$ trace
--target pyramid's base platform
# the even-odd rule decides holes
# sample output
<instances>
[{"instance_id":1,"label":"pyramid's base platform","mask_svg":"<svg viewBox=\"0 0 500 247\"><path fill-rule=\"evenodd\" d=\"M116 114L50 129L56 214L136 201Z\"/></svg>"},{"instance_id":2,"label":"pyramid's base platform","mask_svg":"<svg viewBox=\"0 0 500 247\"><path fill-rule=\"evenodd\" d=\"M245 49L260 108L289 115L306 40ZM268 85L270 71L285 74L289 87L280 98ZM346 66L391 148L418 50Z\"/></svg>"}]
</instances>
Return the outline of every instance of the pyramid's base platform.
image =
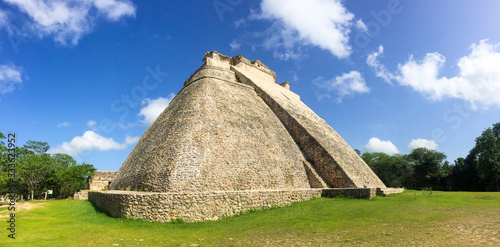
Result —
<instances>
[{"instance_id":1,"label":"pyramid's base platform","mask_svg":"<svg viewBox=\"0 0 500 247\"><path fill-rule=\"evenodd\" d=\"M270 190L226 191L178 193L169 193L126 191L111 190L107 191L89 191L88 198L95 207L113 217L131 218L157 222L167 222L181 218L185 221L194 222L214 220L238 214L253 209L269 208L288 205L294 202L304 201L309 200L315 197L328 197L345 196L357 198L370 198L376 195L378 189L374 188L329 188L327 189L304 189Z\"/></svg>"}]
</instances>

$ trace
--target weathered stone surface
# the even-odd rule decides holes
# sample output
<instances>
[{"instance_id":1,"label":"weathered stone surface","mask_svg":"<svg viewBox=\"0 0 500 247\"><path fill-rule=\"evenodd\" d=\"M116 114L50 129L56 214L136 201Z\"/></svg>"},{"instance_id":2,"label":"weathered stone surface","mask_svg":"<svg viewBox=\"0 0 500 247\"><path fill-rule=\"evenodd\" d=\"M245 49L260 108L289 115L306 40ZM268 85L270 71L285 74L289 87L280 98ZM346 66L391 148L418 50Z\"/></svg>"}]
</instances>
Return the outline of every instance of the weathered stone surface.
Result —
<instances>
[{"instance_id":1,"label":"weathered stone surface","mask_svg":"<svg viewBox=\"0 0 500 247\"><path fill-rule=\"evenodd\" d=\"M89 190L94 191L98 191L106 189L108 189L109 186L113 181L117 174L117 172L115 171L95 171L93 176L88 178L86 185L86 189Z\"/></svg>"},{"instance_id":2,"label":"weathered stone surface","mask_svg":"<svg viewBox=\"0 0 500 247\"><path fill-rule=\"evenodd\" d=\"M148 221L167 222L180 218L186 221L194 222L198 221L215 220L244 212L253 209L268 208L288 205L294 202L309 200L315 197L334 197L339 195L350 196L357 198L370 198L375 195L375 188L332 188L330 189L303 189L269 190L229 191L194 192L168 193L127 191L111 191L89 192L89 199L97 208L101 209L111 216L118 217L140 219Z\"/></svg>"},{"instance_id":3,"label":"weathered stone surface","mask_svg":"<svg viewBox=\"0 0 500 247\"><path fill-rule=\"evenodd\" d=\"M115 171L95 171L94 175L93 176L88 178L85 187L87 188L84 190L79 191L75 193L74 192L73 199L78 200L87 200L88 198L88 191L96 191L107 190L117 174L117 172Z\"/></svg>"},{"instance_id":4,"label":"weathered stone surface","mask_svg":"<svg viewBox=\"0 0 500 247\"><path fill-rule=\"evenodd\" d=\"M386 196L386 195L402 193L404 192L404 189L402 188L377 188L376 191L376 195L379 196Z\"/></svg>"},{"instance_id":5,"label":"weathered stone surface","mask_svg":"<svg viewBox=\"0 0 500 247\"><path fill-rule=\"evenodd\" d=\"M238 80L246 84L254 87L256 91L273 111L287 129L305 156L312 165L327 184L333 187L346 187L361 188L365 187L378 188L376 187L385 188L384 184L353 149L322 119L318 116L299 99L299 96L276 83L275 78L270 75L261 72L259 67L249 65L245 63L239 63L230 68L236 73Z\"/></svg>"},{"instance_id":6,"label":"weathered stone surface","mask_svg":"<svg viewBox=\"0 0 500 247\"><path fill-rule=\"evenodd\" d=\"M115 181L111 186L114 189L163 192L241 190L303 188L310 187L303 163L305 158L283 125L259 96L252 87L237 82L234 72L226 68L215 66L216 61L209 60L186 83L184 87L171 102L169 106L146 131L122 166Z\"/></svg>"},{"instance_id":7,"label":"weathered stone surface","mask_svg":"<svg viewBox=\"0 0 500 247\"><path fill-rule=\"evenodd\" d=\"M78 200L87 200L88 198L88 194L89 190L81 190L79 191L75 193L74 192L73 199Z\"/></svg>"},{"instance_id":8,"label":"weathered stone surface","mask_svg":"<svg viewBox=\"0 0 500 247\"><path fill-rule=\"evenodd\" d=\"M288 82L277 85L275 73L258 60L250 61L242 56L228 57L214 51L206 54L201 67L184 82L184 86L160 116L148 128L123 164L110 187L115 191L89 192L89 200L112 216L134 218L164 222L179 218L189 221L213 220L251 209L286 205L296 201L301 201L320 196L330 197L344 195L360 198L370 198L378 192L398 192L388 189L346 142L322 119L303 103L298 95L291 91Z\"/></svg>"}]
</instances>

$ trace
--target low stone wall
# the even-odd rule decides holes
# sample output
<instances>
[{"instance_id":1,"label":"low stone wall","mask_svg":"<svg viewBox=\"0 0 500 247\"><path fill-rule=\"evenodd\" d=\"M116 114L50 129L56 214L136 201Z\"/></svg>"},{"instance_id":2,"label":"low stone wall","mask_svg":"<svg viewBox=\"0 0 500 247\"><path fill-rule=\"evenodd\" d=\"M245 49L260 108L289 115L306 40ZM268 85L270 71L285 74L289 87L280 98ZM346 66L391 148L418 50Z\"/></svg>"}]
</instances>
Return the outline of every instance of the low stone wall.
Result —
<instances>
[{"instance_id":1,"label":"low stone wall","mask_svg":"<svg viewBox=\"0 0 500 247\"><path fill-rule=\"evenodd\" d=\"M304 189L282 190L260 190L238 191L195 192L187 193L159 193L153 192L119 191L115 190L107 191L89 191L89 200L93 203L95 207L105 212L112 217L117 217L139 219L158 222L168 222L181 217L184 221L197 222L211 220L215 220L244 212L253 209L268 208L288 205L294 202L304 201L309 200L315 197L332 197L340 195L350 196L358 198L370 198L375 195L375 189L339 188L331 188L329 189Z\"/></svg>"}]
</instances>

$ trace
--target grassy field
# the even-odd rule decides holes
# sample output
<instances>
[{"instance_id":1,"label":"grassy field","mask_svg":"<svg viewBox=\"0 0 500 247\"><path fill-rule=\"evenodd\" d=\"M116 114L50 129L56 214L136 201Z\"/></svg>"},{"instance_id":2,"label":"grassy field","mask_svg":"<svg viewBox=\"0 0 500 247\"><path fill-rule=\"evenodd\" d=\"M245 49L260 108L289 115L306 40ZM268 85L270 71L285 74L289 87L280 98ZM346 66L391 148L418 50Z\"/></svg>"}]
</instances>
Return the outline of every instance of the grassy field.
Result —
<instances>
[{"instance_id":1,"label":"grassy field","mask_svg":"<svg viewBox=\"0 0 500 247\"><path fill-rule=\"evenodd\" d=\"M370 200L364 199L320 198L286 207L248 213L214 222L192 223L157 223L111 218L102 213L96 211L88 201L38 201L19 204L17 212L16 240L7 238L7 207L0 207L1 228L0 246L500 246L500 193L441 192L425 193L408 191L402 194L385 197L376 197Z\"/></svg>"}]
</instances>

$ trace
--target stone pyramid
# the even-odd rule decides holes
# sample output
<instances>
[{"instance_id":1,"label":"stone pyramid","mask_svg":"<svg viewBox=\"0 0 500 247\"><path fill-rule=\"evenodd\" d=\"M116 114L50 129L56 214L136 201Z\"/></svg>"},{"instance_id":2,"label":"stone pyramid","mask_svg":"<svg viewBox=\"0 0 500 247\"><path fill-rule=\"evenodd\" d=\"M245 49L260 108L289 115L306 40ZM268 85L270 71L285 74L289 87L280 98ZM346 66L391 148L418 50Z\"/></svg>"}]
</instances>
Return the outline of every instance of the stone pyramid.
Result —
<instances>
[{"instance_id":1,"label":"stone pyramid","mask_svg":"<svg viewBox=\"0 0 500 247\"><path fill-rule=\"evenodd\" d=\"M368 193L366 197L371 197L376 189L382 190L386 189L384 184L352 148L322 119L303 103L298 95L291 91L289 82L277 84L275 73L258 60L250 61L240 55L233 57L225 56L214 51L206 53L201 67L193 73L169 105L145 132L121 167L110 187L113 191L106 192L107 196L100 196L92 191L89 195L89 200L112 215L124 217L142 218L157 221L165 221L181 215L187 220L196 221L219 218L252 208L280 205L324 195L341 188L349 188ZM132 193L122 191L134 191L139 195L150 198L156 198L166 205L156 217L142 215L132 209L138 203ZM210 205L214 202L238 205L237 207L228 206L224 209L215 209ZM150 205L150 199L140 199L144 205ZM115 199L118 194L124 197L129 199ZM209 210L204 214L199 214L204 210Z\"/></svg>"},{"instance_id":2,"label":"stone pyramid","mask_svg":"<svg viewBox=\"0 0 500 247\"><path fill-rule=\"evenodd\" d=\"M185 82L184 86L160 116L149 127L121 167L115 180L112 185L112 189L129 189L139 191L166 192L248 190L335 187L360 188L367 187L379 188L385 186L359 156L328 124L303 103L298 95L289 90L289 83L281 85L275 82L276 74L258 60L252 62L241 56L231 57L225 56L213 51L205 55L204 64Z\"/></svg>"}]
</instances>

